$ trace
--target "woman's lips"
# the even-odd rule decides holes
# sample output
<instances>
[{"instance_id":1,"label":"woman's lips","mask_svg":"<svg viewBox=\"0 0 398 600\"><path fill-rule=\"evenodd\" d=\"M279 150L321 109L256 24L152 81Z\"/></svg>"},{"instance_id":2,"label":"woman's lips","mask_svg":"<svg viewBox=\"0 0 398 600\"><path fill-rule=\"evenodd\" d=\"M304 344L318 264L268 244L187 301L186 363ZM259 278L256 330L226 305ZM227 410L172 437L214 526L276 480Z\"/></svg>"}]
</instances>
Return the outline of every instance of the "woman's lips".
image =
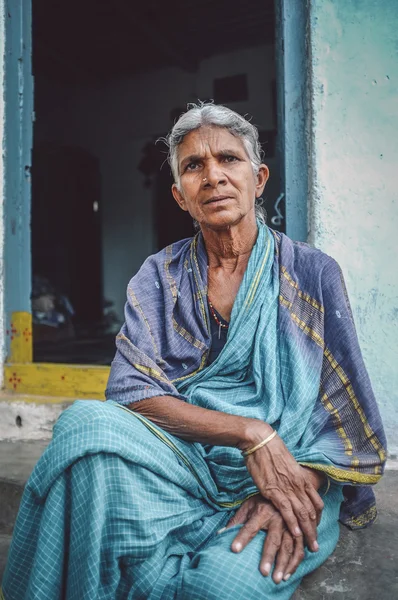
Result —
<instances>
[{"instance_id":1,"label":"woman's lips","mask_svg":"<svg viewBox=\"0 0 398 600\"><path fill-rule=\"evenodd\" d=\"M204 202L205 205L215 203L219 203L231 199L231 197L223 195L224 196L216 196L209 199Z\"/></svg>"}]
</instances>

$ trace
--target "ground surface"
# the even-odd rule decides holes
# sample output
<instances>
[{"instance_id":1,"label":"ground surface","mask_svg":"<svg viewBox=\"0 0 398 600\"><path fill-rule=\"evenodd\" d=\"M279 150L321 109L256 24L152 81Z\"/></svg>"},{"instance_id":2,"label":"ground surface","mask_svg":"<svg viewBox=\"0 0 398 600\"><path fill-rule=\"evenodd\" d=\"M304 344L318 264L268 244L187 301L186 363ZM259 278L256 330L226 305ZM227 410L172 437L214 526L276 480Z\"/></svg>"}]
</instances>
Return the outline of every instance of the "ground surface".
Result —
<instances>
[{"instance_id":1,"label":"ground surface","mask_svg":"<svg viewBox=\"0 0 398 600\"><path fill-rule=\"evenodd\" d=\"M352 532L341 526L341 536L336 551L321 568L306 578L294 596L294 600L398 600L398 471L389 469L381 482L375 489L378 501L379 515L377 521L371 528ZM7 553L23 487L34 465L46 446L46 442L0 442L0 580L4 569Z\"/></svg>"}]
</instances>

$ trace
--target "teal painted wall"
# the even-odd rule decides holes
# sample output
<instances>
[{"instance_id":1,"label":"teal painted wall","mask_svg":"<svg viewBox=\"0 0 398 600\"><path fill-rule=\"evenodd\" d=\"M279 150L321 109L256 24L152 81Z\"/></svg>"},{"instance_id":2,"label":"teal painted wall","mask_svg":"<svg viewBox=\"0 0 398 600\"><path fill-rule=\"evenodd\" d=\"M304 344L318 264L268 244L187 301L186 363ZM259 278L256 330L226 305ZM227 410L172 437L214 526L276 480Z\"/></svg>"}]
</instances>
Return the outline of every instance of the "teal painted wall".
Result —
<instances>
[{"instance_id":1,"label":"teal painted wall","mask_svg":"<svg viewBox=\"0 0 398 600\"><path fill-rule=\"evenodd\" d=\"M309 218L310 241L337 259L344 271L351 300L361 346L388 434L390 454L398 455L398 176L398 0L312 0L310 4L309 64L310 97L309 126L310 191Z\"/></svg>"}]
</instances>

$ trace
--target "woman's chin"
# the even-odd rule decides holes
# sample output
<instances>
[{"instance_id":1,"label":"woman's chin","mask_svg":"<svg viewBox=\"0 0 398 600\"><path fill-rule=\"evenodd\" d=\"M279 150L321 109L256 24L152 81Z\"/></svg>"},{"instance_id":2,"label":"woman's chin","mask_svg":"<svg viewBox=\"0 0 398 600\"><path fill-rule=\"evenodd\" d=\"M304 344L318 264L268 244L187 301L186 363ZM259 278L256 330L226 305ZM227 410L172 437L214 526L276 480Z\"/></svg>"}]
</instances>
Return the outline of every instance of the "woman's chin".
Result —
<instances>
[{"instance_id":1,"label":"woman's chin","mask_svg":"<svg viewBox=\"0 0 398 600\"><path fill-rule=\"evenodd\" d=\"M249 216L236 211L227 210L222 211L217 211L210 215L207 214L205 218L200 220L199 223L201 227L218 230L229 228L238 225L244 218Z\"/></svg>"}]
</instances>

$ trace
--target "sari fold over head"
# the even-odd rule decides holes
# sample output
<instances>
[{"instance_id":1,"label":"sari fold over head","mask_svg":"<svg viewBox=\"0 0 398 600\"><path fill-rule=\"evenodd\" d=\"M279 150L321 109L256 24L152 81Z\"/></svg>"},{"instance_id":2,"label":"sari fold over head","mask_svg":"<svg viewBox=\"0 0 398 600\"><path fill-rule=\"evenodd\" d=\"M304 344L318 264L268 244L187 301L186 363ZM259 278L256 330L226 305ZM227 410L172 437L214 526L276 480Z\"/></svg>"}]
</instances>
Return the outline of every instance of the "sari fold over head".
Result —
<instances>
[{"instance_id":1,"label":"sari fold over head","mask_svg":"<svg viewBox=\"0 0 398 600\"><path fill-rule=\"evenodd\" d=\"M217 359L207 367L207 359L211 342L207 296L207 255L201 234L170 246L156 255L149 257L128 286L125 323L117 339L117 352L113 363L106 393L107 398L125 405L151 397L169 395L202 407L266 421L274 427L298 462L324 472L333 482L345 486L340 519L351 528L363 527L374 520L376 512L373 490L368 486L380 480L386 458L386 442L378 409L362 358L341 270L333 259L306 244L295 242L258 222L258 236L233 307L227 342ZM254 488L238 449L196 444L197 448L207 462L220 493L234 498L242 497Z\"/></svg>"}]
</instances>

